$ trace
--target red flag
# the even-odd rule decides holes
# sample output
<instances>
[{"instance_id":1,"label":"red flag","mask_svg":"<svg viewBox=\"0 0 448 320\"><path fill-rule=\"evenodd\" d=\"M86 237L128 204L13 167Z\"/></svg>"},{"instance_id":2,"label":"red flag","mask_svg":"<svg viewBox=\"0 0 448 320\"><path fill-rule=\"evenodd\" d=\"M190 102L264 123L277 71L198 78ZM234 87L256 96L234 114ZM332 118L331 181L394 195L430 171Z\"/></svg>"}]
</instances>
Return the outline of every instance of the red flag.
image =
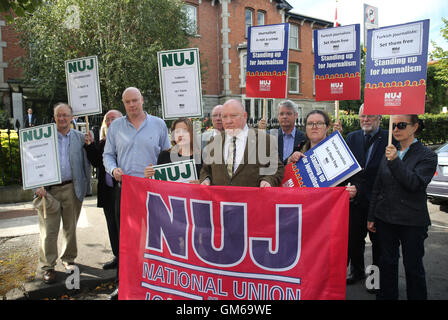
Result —
<instances>
[{"instance_id":1,"label":"red flag","mask_svg":"<svg viewBox=\"0 0 448 320\"><path fill-rule=\"evenodd\" d=\"M338 1L336 0L335 14L335 18L334 27L337 27L341 25L337 22L337 5Z\"/></svg>"},{"instance_id":2,"label":"red flag","mask_svg":"<svg viewBox=\"0 0 448 320\"><path fill-rule=\"evenodd\" d=\"M260 299L264 300L281 299L345 299L349 195L344 188L263 188L193 185L124 176L122 184L119 292L119 299Z\"/></svg>"}]
</instances>

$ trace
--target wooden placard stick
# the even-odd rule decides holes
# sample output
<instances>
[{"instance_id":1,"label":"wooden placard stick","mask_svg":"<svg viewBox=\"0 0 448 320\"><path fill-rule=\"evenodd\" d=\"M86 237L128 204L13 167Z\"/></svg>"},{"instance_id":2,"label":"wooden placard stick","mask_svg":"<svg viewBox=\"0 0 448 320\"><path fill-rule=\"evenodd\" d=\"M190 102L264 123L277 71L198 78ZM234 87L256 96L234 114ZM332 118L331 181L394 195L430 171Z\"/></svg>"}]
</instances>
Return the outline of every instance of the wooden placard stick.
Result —
<instances>
[{"instance_id":1,"label":"wooden placard stick","mask_svg":"<svg viewBox=\"0 0 448 320\"><path fill-rule=\"evenodd\" d=\"M389 120L389 126L388 141L388 145L391 145L392 143L392 136L393 126L392 115L390 115Z\"/></svg>"},{"instance_id":2,"label":"wooden placard stick","mask_svg":"<svg viewBox=\"0 0 448 320\"><path fill-rule=\"evenodd\" d=\"M46 198L44 195L42 198L43 214L44 219L46 219ZM44 193L45 191L45 190L43 186L42 185L41 189Z\"/></svg>"}]
</instances>

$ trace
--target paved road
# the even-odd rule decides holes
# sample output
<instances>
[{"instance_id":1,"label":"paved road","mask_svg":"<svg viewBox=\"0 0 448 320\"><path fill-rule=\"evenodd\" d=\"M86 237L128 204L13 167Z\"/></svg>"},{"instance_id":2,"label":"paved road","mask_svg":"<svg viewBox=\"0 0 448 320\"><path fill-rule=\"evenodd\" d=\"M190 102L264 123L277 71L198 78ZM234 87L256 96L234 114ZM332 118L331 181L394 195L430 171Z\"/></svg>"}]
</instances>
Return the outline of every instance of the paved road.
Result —
<instances>
[{"instance_id":1,"label":"paved road","mask_svg":"<svg viewBox=\"0 0 448 320\"><path fill-rule=\"evenodd\" d=\"M107 234L106 224L102 210L96 207L96 197L89 197L84 202L78 228L78 238L79 254L77 261L81 267L81 277L88 279L109 279L114 276L114 270L106 272L101 269L101 264L112 257ZM428 202L432 224L429 230L429 236L425 243L426 252L424 261L427 273L428 293L429 299L438 300L448 300L448 211L445 206L442 211L439 205L435 205ZM38 245L38 236L37 217L30 203L8 205L0 205L0 253L10 250L6 246L15 245L22 240L35 249ZM367 293L363 281L356 284L348 286L346 296L348 300L371 300L376 299L374 295ZM405 279L403 268L400 261L400 299L406 299ZM39 290L42 286L39 273L34 282L28 286L29 290ZM371 260L371 247L369 241L366 250L366 266ZM57 265L56 270L64 276L63 266Z\"/></svg>"},{"instance_id":2,"label":"paved road","mask_svg":"<svg viewBox=\"0 0 448 320\"><path fill-rule=\"evenodd\" d=\"M442 206L443 212L439 205L435 205L428 201L428 204L432 225L429 229L428 236L425 242L425 251L424 264L427 277L428 299L433 300L448 300L448 211L446 206ZM353 285L347 286L347 292L346 296L348 300L374 300L376 296L366 292L365 285L362 281ZM406 299L405 272L400 258L399 281L399 300ZM371 245L367 236L366 259L366 265L371 262Z\"/></svg>"}]
</instances>

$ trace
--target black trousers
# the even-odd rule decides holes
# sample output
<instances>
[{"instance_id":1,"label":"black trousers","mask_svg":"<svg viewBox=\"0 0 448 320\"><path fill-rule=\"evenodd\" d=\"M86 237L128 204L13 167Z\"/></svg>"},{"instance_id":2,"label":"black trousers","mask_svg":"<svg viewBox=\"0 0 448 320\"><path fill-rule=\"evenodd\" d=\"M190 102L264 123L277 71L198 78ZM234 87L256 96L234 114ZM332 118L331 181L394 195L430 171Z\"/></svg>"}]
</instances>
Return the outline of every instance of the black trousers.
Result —
<instances>
[{"instance_id":1,"label":"black trousers","mask_svg":"<svg viewBox=\"0 0 448 320\"><path fill-rule=\"evenodd\" d=\"M115 207L115 222L117 229L118 237L118 241L117 245L119 249L120 229L120 218L121 198L121 181L114 186ZM119 267L117 267L116 270L116 278L119 279ZM118 249L117 257L119 258L119 251Z\"/></svg>"},{"instance_id":2,"label":"black trousers","mask_svg":"<svg viewBox=\"0 0 448 320\"><path fill-rule=\"evenodd\" d=\"M350 272L359 275L365 274L365 262L364 258L365 248L365 238L368 232L367 225L367 220L369 205L369 203L360 204L354 203L350 203L349 218L348 257L347 265L350 263ZM378 265L380 252L378 242L376 238L376 234L369 232L369 237L372 243L372 265Z\"/></svg>"},{"instance_id":3,"label":"black trousers","mask_svg":"<svg viewBox=\"0 0 448 320\"><path fill-rule=\"evenodd\" d=\"M103 211L105 215L108 231L109 238L113 254L116 258L118 258L119 250L119 231L118 226L116 220L116 205L115 200L112 202L107 202L103 207Z\"/></svg>"},{"instance_id":4,"label":"black trousers","mask_svg":"<svg viewBox=\"0 0 448 320\"><path fill-rule=\"evenodd\" d=\"M398 300L398 277L399 247L401 245L406 281L407 298L410 300L427 300L427 291L425 271L423 264L424 248L424 241L427 237L427 232L428 228L425 226L409 226L390 224L377 219L375 223L379 242L381 247L381 255L379 263L380 275L380 290L377 296L378 300Z\"/></svg>"}]
</instances>

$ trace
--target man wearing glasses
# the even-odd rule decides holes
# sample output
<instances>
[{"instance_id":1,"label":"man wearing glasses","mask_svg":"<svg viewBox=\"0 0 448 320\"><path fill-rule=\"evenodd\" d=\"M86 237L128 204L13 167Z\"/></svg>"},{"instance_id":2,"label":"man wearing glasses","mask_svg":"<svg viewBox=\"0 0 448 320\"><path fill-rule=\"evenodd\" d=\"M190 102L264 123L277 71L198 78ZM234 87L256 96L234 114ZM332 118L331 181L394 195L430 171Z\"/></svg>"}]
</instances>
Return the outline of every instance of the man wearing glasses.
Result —
<instances>
[{"instance_id":1,"label":"man wearing glasses","mask_svg":"<svg viewBox=\"0 0 448 320\"><path fill-rule=\"evenodd\" d=\"M294 152L300 150L302 144L306 139L304 133L296 128L295 126L298 116L298 107L292 100L284 100L279 103L277 111L277 115L280 128L277 135L278 139L278 152L280 160L286 165L288 158ZM258 124L258 129L266 129L266 122L263 118ZM275 135L274 130L272 130L268 133Z\"/></svg>"},{"instance_id":2,"label":"man wearing glasses","mask_svg":"<svg viewBox=\"0 0 448 320\"><path fill-rule=\"evenodd\" d=\"M263 130L253 129L249 129L246 123L247 119L247 114L241 102L232 98L224 104L222 110L222 119L224 130L221 134L216 136L208 145L210 152L204 160L200 175L201 184L206 185L224 185L258 187L272 187L279 186L283 177L284 172L284 168L283 164L278 157L275 138L269 135Z\"/></svg>"},{"instance_id":3,"label":"man wearing glasses","mask_svg":"<svg viewBox=\"0 0 448 320\"><path fill-rule=\"evenodd\" d=\"M58 256L58 248L57 243L60 223L62 219L63 242L61 259L65 269L70 271L74 269L74 261L77 256L76 227L81 210L83 200L90 187L91 168L84 147L85 139L84 134L79 131L71 129L70 124L73 117L73 110L68 104L58 103L54 108L54 117L57 129L59 161L61 169L61 177L62 183L44 188L40 188L35 192L38 197L47 197L49 193L57 204L57 210L44 214L40 208L38 212L40 233L40 243L39 258L43 275L43 282L49 284L54 283L56 279L55 267Z\"/></svg>"},{"instance_id":4,"label":"man wearing glasses","mask_svg":"<svg viewBox=\"0 0 448 320\"><path fill-rule=\"evenodd\" d=\"M212 137L213 137L220 134L224 130L221 117L222 107L224 106L220 105L216 105L213 109L211 114L213 129L207 131L202 134L202 149L205 147Z\"/></svg>"},{"instance_id":5,"label":"man wearing glasses","mask_svg":"<svg viewBox=\"0 0 448 320\"><path fill-rule=\"evenodd\" d=\"M363 169L349 180L357 189L356 197L350 202L349 228L348 261L350 264L350 269L347 276L347 284L352 284L365 278L365 267L364 260L365 238L367 234L367 229L366 225L372 190L379 166L380 162L384 155L384 151L388 143L388 131L380 128L381 119L381 115L364 115L364 104L362 104L359 110L359 116L361 129L348 134L346 138L347 144ZM375 234L369 232L369 237L372 243L372 265L378 265L379 255L379 248L375 238Z\"/></svg>"}]
</instances>

